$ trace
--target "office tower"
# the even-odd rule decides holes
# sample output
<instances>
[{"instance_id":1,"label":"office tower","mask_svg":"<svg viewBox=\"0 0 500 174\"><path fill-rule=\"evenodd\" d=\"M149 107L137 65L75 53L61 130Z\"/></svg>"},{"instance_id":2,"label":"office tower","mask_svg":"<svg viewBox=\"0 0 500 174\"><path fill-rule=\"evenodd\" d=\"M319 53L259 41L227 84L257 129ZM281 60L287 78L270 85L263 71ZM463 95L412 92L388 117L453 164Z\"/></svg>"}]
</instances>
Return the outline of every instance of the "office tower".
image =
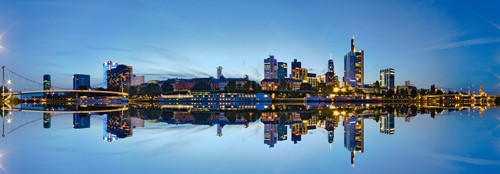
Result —
<instances>
[{"instance_id":1,"label":"office tower","mask_svg":"<svg viewBox=\"0 0 500 174\"><path fill-rule=\"evenodd\" d=\"M296 60L298 59L293 59L295 60L291 63L292 71L293 69L302 68L301 66L301 62L299 61Z\"/></svg>"},{"instance_id":2,"label":"office tower","mask_svg":"<svg viewBox=\"0 0 500 174\"><path fill-rule=\"evenodd\" d=\"M325 83L333 85L335 87L339 87L338 77L334 72L334 63L332 54L330 52L330 58L328 62L328 70L325 74Z\"/></svg>"},{"instance_id":3,"label":"office tower","mask_svg":"<svg viewBox=\"0 0 500 174\"><path fill-rule=\"evenodd\" d=\"M284 80L283 79L287 78L287 63L283 62L278 62L278 75L277 73L278 79Z\"/></svg>"},{"instance_id":4,"label":"office tower","mask_svg":"<svg viewBox=\"0 0 500 174\"><path fill-rule=\"evenodd\" d=\"M332 54L330 52L330 58L328 62L328 72L334 72L334 63Z\"/></svg>"},{"instance_id":5,"label":"office tower","mask_svg":"<svg viewBox=\"0 0 500 174\"><path fill-rule=\"evenodd\" d=\"M395 124L394 119L395 119L393 114L386 114L388 115L384 115L380 116L380 133L389 134L394 134L395 130Z\"/></svg>"},{"instance_id":6,"label":"office tower","mask_svg":"<svg viewBox=\"0 0 500 174\"><path fill-rule=\"evenodd\" d=\"M51 113L45 113L44 111L43 116L43 128L49 129L51 126Z\"/></svg>"},{"instance_id":7,"label":"office tower","mask_svg":"<svg viewBox=\"0 0 500 174\"><path fill-rule=\"evenodd\" d=\"M103 88L106 89L107 89L107 71L117 67L118 65L118 63L114 61L108 61L103 63Z\"/></svg>"},{"instance_id":8,"label":"office tower","mask_svg":"<svg viewBox=\"0 0 500 174\"><path fill-rule=\"evenodd\" d=\"M395 70L392 68L386 68L388 69L384 69L380 70L380 86L383 87L390 89L394 89L395 85Z\"/></svg>"},{"instance_id":9,"label":"office tower","mask_svg":"<svg viewBox=\"0 0 500 174\"><path fill-rule=\"evenodd\" d=\"M51 76L49 74L45 74L43 77L43 90L50 90L51 88Z\"/></svg>"},{"instance_id":10,"label":"office tower","mask_svg":"<svg viewBox=\"0 0 500 174\"><path fill-rule=\"evenodd\" d=\"M217 68L216 66L217 72L217 79L220 79L222 75L222 69L224 69L220 66L218 66Z\"/></svg>"},{"instance_id":11,"label":"office tower","mask_svg":"<svg viewBox=\"0 0 500 174\"><path fill-rule=\"evenodd\" d=\"M85 113L74 113L73 116L73 128L76 129L90 128L90 115Z\"/></svg>"},{"instance_id":12,"label":"office tower","mask_svg":"<svg viewBox=\"0 0 500 174\"><path fill-rule=\"evenodd\" d=\"M73 77L73 89L76 90L85 89L89 89L91 88L90 83L90 75L78 74L74 74Z\"/></svg>"},{"instance_id":13,"label":"office tower","mask_svg":"<svg viewBox=\"0 0 500 174\"><path fill-rule=\"evenodd\" d=\"M145 83L145 76L139 76L133 75L134 77L134 85L137 86L142 84Z\"/></svg>"},{"instance_id":14,"label":"office tower","mask_svg":"<svg viewBox=\"0 0 500 174\"><path fill-rule=\"evenodd\" d=\"M123 87L129 86L133 85L133 71L131 66L123 65L118 65L117 67L107 71L107 87L112 90L115 91L119 91L123 89Z\"/></svg>"},{"instance_id":15,"label":"office tower","mask_svg":"<svg viewBox=\"0 0 500 174\"><path fill-rule=\"evenodd\" d=\"M264 59L264 71L265 79L277 79L278 75L278 70L277 61L272 54L271 56L270 54L269 58Z\"/></svg>"},{"instance_id":16,"label":"office tower","mask_svg":"<svg viewBox=\"0 0 500 174\"><path fill-rule=\"evenodd\" d=\"M345 85L346 84L352 86L360 87L363 86L364 82L364 50L358 51L356 51L356 49L354 45L354 34L351 40L351 51L344 56L344 76L343 80Z\"/></svg>"}]
</instances>

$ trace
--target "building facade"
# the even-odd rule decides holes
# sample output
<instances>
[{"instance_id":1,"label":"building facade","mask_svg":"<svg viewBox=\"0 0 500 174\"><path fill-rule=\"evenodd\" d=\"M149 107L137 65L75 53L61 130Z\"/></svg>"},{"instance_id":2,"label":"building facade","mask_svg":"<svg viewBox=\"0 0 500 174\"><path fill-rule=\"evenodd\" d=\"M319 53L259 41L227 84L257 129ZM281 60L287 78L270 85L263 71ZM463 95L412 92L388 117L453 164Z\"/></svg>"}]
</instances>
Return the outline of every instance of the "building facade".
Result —
<instances>
[{"instance_id":1,"label":"building facade","mask_svg":"<svg viewBox=\"0 0 500 174\"><path fill-rule=\"evenodd\" d=\"M90 83L90 75L80 74L74 74L73 77L73 88L74 90L85 89L89 89L91 88Z\"/></svg>"},{"instance_id":2,"label":"building facade","mask_svg":"<svg viewBox=\"0 0 500 174\"><path fill-rule=\"evenodd\" d=\"M272 54L271 56L270 54L269 58L264 59L264 74L265 78L263 79L277 79L278 77L278 68L277 61Z\"/></svg>"},{"instance_id":3,"label":"building facade","mask_svg":"<svg viewBox=\"0 0 500 174\"><path fill-rule=\"evenodd\" d=\"M287 63L283 62L278 62L278 75L277 73L278 79L282 79L280 80L287 78Z\"/></svg>"},{"instance_id":4,"label":"building facade","mask_svg":"<svg viewBox=\"0 0 500 174\"><path fill-rule=\"evenodd\" d=\"M141 85L141 84L145 83L145 76L138 76L134 75L134 85L137 86Z\"/></svg>"},{"instance_id":5,"label":"building facade","mask_svg":"<svg viewBox=\"0 0 500 174\"><path fill-rule=\"evenodd\" d=\"M50 90L51 88L51 76L49 74L45 74L43 77L43 90Z\"/></svg>"},{"instance_id":6,"label":"building facade","mask_svg":"<svg viewBox=\"0 0 500 174\"><path fill-rule=\"evenodd\" d=\"M384 69L380 70L380 86L383 87L390 89L394 89L395 85L395 70L392 68L386 68L388 69Z\"/></svg>"},{"instance_id":7,"label":"building facade","mask_svg":"<svg viewBox=\"0 0 500 174\"><path fill-rule=\"evenodd\" d=\"M364 50L358 51L356 51L356 49L354 45L354 35L351 40L351 51L344 56L344 76L343 81L345 85L356 86L354 87L359 87L363 86L364 82Z\"/></svg>"},{"instance_id":8,"label":"building facade","mask_svg":"<svg viewBox=\"0 0 500 174\"><path fill-rule=\"evenodd\" d=\"M117 91L123 90L122 89L122 87L130 86L134 85L133 76L133 71L132 66L122 65L118 65L117 67L107 71L107 87L112 90Z\"/></svg>"}]
</instances>

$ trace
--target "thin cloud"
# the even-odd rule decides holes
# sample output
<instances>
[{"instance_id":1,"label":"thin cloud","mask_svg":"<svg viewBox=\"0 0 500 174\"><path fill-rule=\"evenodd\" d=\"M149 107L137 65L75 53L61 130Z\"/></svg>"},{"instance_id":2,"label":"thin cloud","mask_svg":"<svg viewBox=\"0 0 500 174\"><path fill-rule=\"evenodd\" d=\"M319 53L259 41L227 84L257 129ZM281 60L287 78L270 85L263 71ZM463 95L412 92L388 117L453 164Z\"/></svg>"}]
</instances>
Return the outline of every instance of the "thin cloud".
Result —
<instances>
[{"instance_id":1,"label":"thin cloud","mask_svg":"<svg viewBox=\"0 0 500 174\"><path fill-rule=\"evenodd\" d=\"M433 51L437 50L441 50L455 48L469 46L486 44L495 43L500 43L500 38L479 38L477 39L473 39L455 42L445 43L446 44L437 45L429 49L429 50Z\"/></svg>"},{"instance_id":2,"label":"thin cloud","mask_svg":"<svg viewBox=\"0 0 500 174\"><path fill-rule=\"evenodd\" d=\"M500 165L500 161L496 160L490 160L486 159L474 158L460 156L444 154L432 152L423 152L421 153L435 158L436 158L454 161L472 164L479 165Z\"/></svg>"}]
</instances>

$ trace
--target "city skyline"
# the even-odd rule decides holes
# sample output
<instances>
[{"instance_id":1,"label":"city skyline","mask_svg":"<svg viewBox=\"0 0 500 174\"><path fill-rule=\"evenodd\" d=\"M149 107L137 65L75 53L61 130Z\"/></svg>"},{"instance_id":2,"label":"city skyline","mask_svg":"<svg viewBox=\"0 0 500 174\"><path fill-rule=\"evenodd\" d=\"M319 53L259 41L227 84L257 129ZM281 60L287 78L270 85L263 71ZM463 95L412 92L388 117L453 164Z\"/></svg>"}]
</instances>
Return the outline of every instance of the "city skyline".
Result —
<instances>
[{"instance_id":1,"label":"city skyline","mask_svg":"<svg viewBox=\"0 0 500 174\"><path fill-rule=\"evenodd\" d=\"M203 2L190 6L184 2L162 2L156 7L149 3L128 2L119 4L110 2L82 3L77 2L59 3L41 1L7 2L0 10L0 60L8 67L20 72L32 66L39 66L24 74L33 79L41 79L43 74L50 74L54 86L71 86L72 74L90 74L92 82L102 82L102 63L111 60L134 67L134 74L145 75L147 80L157 79L203 77L217 77L213 67L222 66L226 77L241 77L245 74L258 81L264 79L262 60L271 54L280 62L291 63L295 58L308 70L319 75L327 72L327 62L332 51L336 74L342 79L343 56L349 52L349 40L352 34L356 34L356 47L365 51L365 85L379 80L379 70L390 67L397 71L396 85L403 85L405 80L409 80L420 88L428 88L431 84L454 89L483 86L487 92L500 94L499 70L500 40L498 23L499 15L490 3L422 2L402 2L375 4L371 2L358 3L356 13L349 13L350 2L320 2L316 4L305 2L254 2L243 5L235 2L215 3ZM199 10L198 14L189 14L184 11ZM138 13L128 11L129 6ZM277 12L268 16L268 11ZM466 8L471 14L463 12ZM228 6L233 9L224 11ZM403 15L391 15L398 12Z\"/></svg>"}]
</instances>

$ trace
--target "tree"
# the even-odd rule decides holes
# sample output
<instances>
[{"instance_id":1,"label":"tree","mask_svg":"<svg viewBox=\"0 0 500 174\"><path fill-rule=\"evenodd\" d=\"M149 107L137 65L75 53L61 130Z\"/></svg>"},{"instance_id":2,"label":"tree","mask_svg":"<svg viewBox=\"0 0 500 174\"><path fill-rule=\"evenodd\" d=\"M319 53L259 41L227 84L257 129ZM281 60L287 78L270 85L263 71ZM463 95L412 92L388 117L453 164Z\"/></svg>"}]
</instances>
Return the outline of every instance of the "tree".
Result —
<instances>
[{"instance_id":1,"label":"tree","mask_svg":"<svg viewBox=\"0 0 500 174\"><path fill-rule=\"evenodd\" d=\"M291 90L291 89L286 81L282 80L281 80L278 85L278 90Z\"/></svg>"},{"instance_id":2,"label":"tree","mask_svg":"<svg viewBox=\"0 0 500 174\"><path fill-rule=\"evenodd\" d=\"M308 83L302 83L300 86L300 90L312 90L312 85Z\"/></svg>"},{"instance_id":3,"label":"tree","mask_svg":"<svg viewBox=\"0 0 500 174\"><path fill-rule=\"evenodd\" d=\"M418 94L416 89L411 89L410 97L411 96L413 98L415 98Z\"/></svg>"},{"instance_id":4,"label":"tree","mask_svg":"<svg viewBox=\"0 0 500 174\"><path fill-rule=\"evenodd\" d=\"M242 92L249 93L257 93L261 92L261 90L260 86L257 82L253 81L249 81L243 85L242 90Z\"/></svg>"},{"instance_id":5,"label":"tree","mask_svg":"<svg viewBox=\"0 0 500 174\"><path fill-rule=\"evenodd\" d=\"M374 87L374 93L376 94L380 94L381 93L381 89L379 81L376 81Z\"/></svg>"},{"instance_id":6,"label":"tree","mask_svg":"<svg viewBox=\"0 0 500 174\"><path fill-rule=\"evenodd\" d=\"M203 82L197 82L191 89L191 90L196 91L211 90L211 88L209 82L201 81Z\"/></svg>"},{"instance_id":7,"label":"tree","mask_svg":"<svg viewBox=\"0 0 500 174\"><path fill-rule=\"evenodd\" d=\"M225 92L233 93L238 91L236 83L234 80L230 80L227 84L224 89Z\"/></svg>"},{"instance_id":8,"label":"tree","mask_svg":"<svg viewBox=\"0 0 500 174\"><path fill-rule=\"evenodd\" d=\"M433 83L430 88L429 94L432 95L434 95L436 90L435 87L435 86Z\"/></svg>"},{"instance_id":9,"label":"tree","mask_svg":"<svg viewBox=\"0 0 500 174\"><path fill-rule=\"evenodd\" d=\"M141 89L140 93L144 95L153 96L157 96L161 94L161 88L158 84L148 83L146 86L146 87L141 88Z\"/></svg>"},{"instance_id":10,"label":"tree","mask_svg":"<svg viewBox=\"0 0 500 174\"><path fill-rule=\"evenodd\" d=\"M169 92L171 92L175 89L173 89L173 85L169 82L166 82L161 85L162 93L165 94Z\"/></svg>"},{"instance_id":11,"label":"tree","mask_svg":"<svg viewBox=\"0 0 500 174\"><path fill-rule=\"evenodd\" d=\"M394 90L390 89L389 89L386 94L386 97L390 98L391 97L394 95Z\"/></svg>"},{"instance_id":12,"label":"tree","mask_svg":"<svg viewBox=\"0 0 500 174\"><path fill-rule=\"evenodd\" d=\"M442 90L437 90L435 94L437 95L441 95L444 94Z\"/></svg>"},{"instance_id":13,"label":"tree","mask_svg":"<svg viewBox=\"0 0 500 174\"><path fill-rule=\"evenodd\" d=\"M129 86L127 91L129 96L129 97L133 97L137 95L138 93L137 87L133 86Z\"/></svg>"}]
</instances>

